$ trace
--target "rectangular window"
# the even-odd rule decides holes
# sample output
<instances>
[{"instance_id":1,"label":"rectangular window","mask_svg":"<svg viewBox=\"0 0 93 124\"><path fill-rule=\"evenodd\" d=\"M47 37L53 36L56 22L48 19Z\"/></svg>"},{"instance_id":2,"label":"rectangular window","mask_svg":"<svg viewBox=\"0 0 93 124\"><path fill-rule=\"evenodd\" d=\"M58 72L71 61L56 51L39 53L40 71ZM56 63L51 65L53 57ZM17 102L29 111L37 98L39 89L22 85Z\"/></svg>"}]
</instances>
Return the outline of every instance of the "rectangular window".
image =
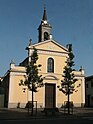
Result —
<instances>
[{"instance_id":1,"label":"rectangular window","mask_svg":"<svg viewBox=\"0 0 93 124\"><path fill-rule=\"evenodd\" d=\"M91 81L91 87L93 87L93 78Z\"/></svg>"}]
</instances>

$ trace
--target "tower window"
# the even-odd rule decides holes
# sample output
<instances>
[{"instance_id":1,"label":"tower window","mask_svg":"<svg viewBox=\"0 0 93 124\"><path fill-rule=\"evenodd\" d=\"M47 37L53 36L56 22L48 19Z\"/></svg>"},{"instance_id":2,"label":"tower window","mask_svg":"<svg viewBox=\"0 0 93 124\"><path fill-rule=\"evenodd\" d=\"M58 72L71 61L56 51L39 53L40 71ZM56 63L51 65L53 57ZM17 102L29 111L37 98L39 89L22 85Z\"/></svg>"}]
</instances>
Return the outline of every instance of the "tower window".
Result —
<instances>
[{"instance_id":1,"label":"tower window","mask_svg":"<svg viewBox=\"0 0 93 124\"><path fill-rule=\"evenodd\" d=\"M54 72L54 59L52 58L48 58L47 67L47 72Z\"/></svg>"},{"instance_id":2,"label":"tower window","mask_svg":"<svg viewBox=\"0 0 93 124\"><path fill-rule=\"evenodd\" d=\"M49 36L47 32L44 32L44 41L49 39Z\"/></svg>"}]
</instances>

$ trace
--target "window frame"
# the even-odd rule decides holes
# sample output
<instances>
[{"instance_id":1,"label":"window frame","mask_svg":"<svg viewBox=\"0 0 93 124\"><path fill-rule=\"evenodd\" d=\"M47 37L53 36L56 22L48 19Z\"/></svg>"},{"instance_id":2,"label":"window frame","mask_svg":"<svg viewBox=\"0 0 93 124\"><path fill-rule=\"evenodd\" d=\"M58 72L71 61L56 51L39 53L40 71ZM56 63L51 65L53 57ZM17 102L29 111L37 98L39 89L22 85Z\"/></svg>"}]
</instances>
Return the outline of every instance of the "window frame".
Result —
<instances>
[{"instance_id":1,"label":"window frame","mask_svg":"<svg viewBox=\"0 0 93 124\"><path fill-rule=\"evenodd\" d=\"M50 73L54 73L54 59L51 57L49 57L47 61L47 72Z\"/></svg>"}]
</instances>

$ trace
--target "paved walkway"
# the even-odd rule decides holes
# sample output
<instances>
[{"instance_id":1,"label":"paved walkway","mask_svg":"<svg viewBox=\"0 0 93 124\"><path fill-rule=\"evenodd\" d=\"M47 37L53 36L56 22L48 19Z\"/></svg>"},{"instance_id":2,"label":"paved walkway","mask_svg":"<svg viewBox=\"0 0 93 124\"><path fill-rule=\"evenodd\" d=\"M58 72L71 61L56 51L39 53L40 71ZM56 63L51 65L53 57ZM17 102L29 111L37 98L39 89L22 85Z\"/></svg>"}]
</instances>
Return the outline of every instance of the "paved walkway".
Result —
<instances>
[{"instance_id":1,"label":"paved walkway","mask_svg":"<svg viewBox=\"0 0 93 124\"><path fill-rule=\"evenodd\" d=\"M93 117L93 108L75 108L73 114L74 115L68 115L63 113L65 112L61 109L58 111L60 112L58 112L54 115L53 116L50 112L48 116L47 116L43 113L42 113L40 109L38 109L37 114L36 116L34 112L34 114L33 118L29 112L29 116L28 113L27 109L23 109L19 108L20 109L16 108L14 109L0 108L0 120L5 119L37 119L42 118L42 119L46 118L44 119L51 118L55 118L53 117L60 118L69 118L67 117L71 118L84 117Z\"/></svg>"}]
</instances>

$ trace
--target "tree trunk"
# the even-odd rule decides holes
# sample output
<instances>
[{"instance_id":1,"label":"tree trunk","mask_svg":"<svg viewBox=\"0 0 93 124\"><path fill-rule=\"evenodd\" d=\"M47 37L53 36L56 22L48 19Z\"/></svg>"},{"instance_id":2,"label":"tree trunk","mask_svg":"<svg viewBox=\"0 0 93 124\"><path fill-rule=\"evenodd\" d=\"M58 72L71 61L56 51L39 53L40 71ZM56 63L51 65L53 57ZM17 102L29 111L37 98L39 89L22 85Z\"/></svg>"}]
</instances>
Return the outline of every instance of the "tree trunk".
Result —
<instances>
[{"instance_id":1,"label":"tree trunk","mask_svg":"<svg viewBox=\"0 0 93 124\"><path fill-rule=\"evenodd\" d=\"M70 114L70 97L69 86L68 87L68 102L67 100L68 104L68 114Z\"/></svg>"},{"instance_id":2,"label":"tree trunk","mask_svg":"<svg viewBox=\"0 0 93 124\"><path fill-rule=\"evenodd\" d=\"M33 117L33 100L34 102L33 97L33 82L32 84L32 110L31 114Z\"/></svg>"}]
</instances>

